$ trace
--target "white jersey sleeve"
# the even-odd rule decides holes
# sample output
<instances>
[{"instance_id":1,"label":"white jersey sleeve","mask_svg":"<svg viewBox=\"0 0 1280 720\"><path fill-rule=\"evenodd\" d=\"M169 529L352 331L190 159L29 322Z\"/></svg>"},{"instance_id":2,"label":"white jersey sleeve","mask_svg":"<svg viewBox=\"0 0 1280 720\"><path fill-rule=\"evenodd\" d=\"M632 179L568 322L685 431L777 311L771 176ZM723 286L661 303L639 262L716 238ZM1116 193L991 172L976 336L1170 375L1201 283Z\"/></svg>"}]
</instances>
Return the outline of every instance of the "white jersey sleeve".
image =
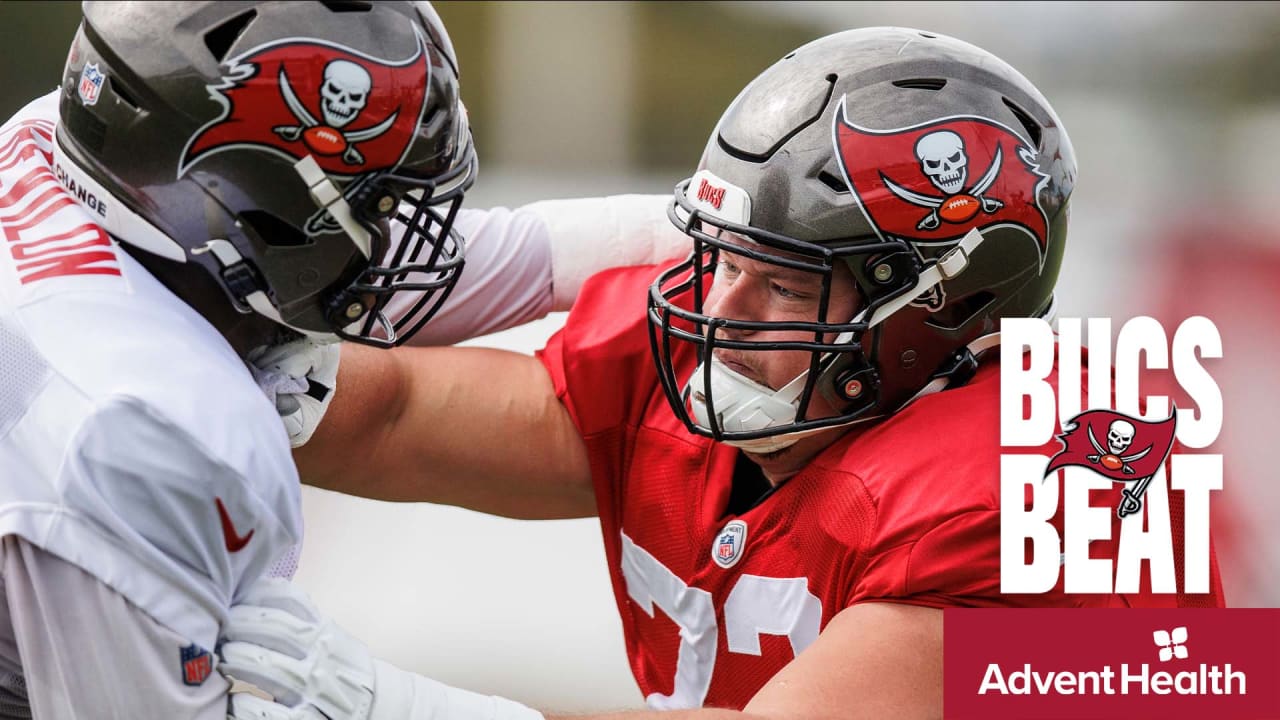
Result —
<instances>
[{"instance_id":1,"label":"white jersey sleeve","mask_svg":"<svg viewBox=\"0 0 1280 720\"><path fill-rule=\"evenodd\" d=\"M489 210L461 209L455 222L455 230L466 243L465 264L457 284L438 312L409 342L413 345L448 345L520 325L545 316L552 308L552 283L550 241L546 228L539 217L531 213L503 208ZM389 314L395 318L399 313L393 309Z\"/></svg>"},{"instance_id":2,"label":"white jersey sleeve","mask_svg":"<svg viewBox=\"0 0 1280 720\"><path fill-rule=\"evenodd\" d=\"M0 540L0 718L55 718L59 720L98 720L102 718L164 718L168 720L226 720L228 680L215 671L212 649L201 647L164 625L82 569L11 535Z\"/></svg>"},{"instance_id":3,"label":"white jersey sleeve","mask_svg":"<svg viewBox=\"0 0 1280 720\"><path fill-rule=\"evenodd\" d=\"M668 221L666 211L670 196L644 195L622 195L605 197L541 201L513 209L500 207L487 210L461 209L454 226L466 243L465 265L457 285L437 314L410 342L415 345L445 345L514 327L543 317L552 311L568 311L587 277L611 267L650 264L688 254L692 242ZM389 314L398 316L394 306Z\"/></svg>"},{"instance_id":4,"label":"white jersey sleeve","mask_svg":"<svg viewBox=\"0 0 1280 720\"><path fill-rule=\"evenodd\" d=\"M47 552L75 564L179 634L210 649L236 593L301 538L300 490L284 427L240 358L208 322L159 283L102 231L90 209L110 212L112 199L78 199L62 185L53 162L55 95L31 104L0 130L0 377L0 529L0 535L16 535Z\"/></svg>"}]
</instances>

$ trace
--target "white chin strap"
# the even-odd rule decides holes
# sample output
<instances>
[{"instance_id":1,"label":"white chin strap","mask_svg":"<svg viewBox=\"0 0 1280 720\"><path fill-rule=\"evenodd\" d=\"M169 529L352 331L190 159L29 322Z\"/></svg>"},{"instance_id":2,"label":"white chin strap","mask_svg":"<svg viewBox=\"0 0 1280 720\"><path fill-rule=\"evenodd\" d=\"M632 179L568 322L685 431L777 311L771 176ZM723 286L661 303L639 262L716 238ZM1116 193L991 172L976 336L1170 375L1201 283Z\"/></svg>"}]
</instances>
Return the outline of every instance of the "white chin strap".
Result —
<instances>
[{"instance_id":1,"label":"white chin strap","mask_svg":"<svg viewBox=\"0 0 1280 720\"><path fill-rule=\"evenodd\" d=\"M713 358L709 367L700 364L693 372L685 390L689 405L699 427L711 431L710 413L704 392L704 373L709 376L717 424L723 433L751 432L793 424L796 420L800 395L805 385L808 371L804 371L781 388L775 391L734 371ZM915 286L877 309L867 322L868 329L876 326L941 282L957 277L968 265L969 256L984 240L977 228L969 231L962 240L921 273ZM762 438L743 440L723 440L727 444L754 453L769 453L788 447L804 437L827 428L819 428L789 432ZM853 333L841 333L835 343L848 343ZM865 309L850 322L862 322L866 313Z\"/></svg>"},{"instance_id":2,"label":"white chin strap","mask_svg":"<svg viewBox=\"0 0 1280 720\"><path fill-rule=\"evenodd\" d=\"M779 390L775 391L736 372L713 357L708 373L716 411L716 422L726 432L757 430L790 424L795 421L799 397L804 387L807 371L799 375ZM699 426L710 429L710 415L702 385L703 366L699 365L690 379L687 391L692 412ZM769 453L786 447L797 441L803 434L799 432L749 440L725 440L727 444L757 453Z\"/></svg>"}]
</instances>

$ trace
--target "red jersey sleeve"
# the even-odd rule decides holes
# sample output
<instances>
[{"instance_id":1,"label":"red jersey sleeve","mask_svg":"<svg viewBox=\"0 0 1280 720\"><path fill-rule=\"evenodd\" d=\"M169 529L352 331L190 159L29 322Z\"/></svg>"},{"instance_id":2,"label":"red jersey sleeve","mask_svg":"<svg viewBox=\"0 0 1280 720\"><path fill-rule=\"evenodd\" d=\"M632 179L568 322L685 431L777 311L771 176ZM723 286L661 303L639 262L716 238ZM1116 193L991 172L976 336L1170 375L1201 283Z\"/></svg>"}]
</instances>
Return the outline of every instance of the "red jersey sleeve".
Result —
<instances>
[{"instance_id":1,"label":"red jersey sleeve","mask_svg":"<svg viewBox=\"0 0 1280 720\"><path fill-rule=\"evenodd\" d=\"M870 558L866 569L853 589L848 604L881 600L934 607L1000 605L999 580L999 510L975 510L954 515L943 520L912 542L885 550Z\"/></svg>"},{"instance_id":2,"label":"red jersey sleeve","mask_svg":"<svg viewBox=\"0 0 1280 720\"><path fill-rule=\"evenodd\" d=\"M569 411L580 433L588 442L594 436L637 421L658 380L650 354L647 318L647 289L660 271L660 266L639 266L613 269L596 274L584 284L564 326L537 355L551 375L557 396Z\"/></svg>"},{"instance_id":3,"label":"red jersey sleeve","mask_svg":"<svg viewBox=\"0 0 1280 720\"><path fill-rule=\"evenodd\" d=\"M647 406L661 396L657 374L650 355L647 318L647 289L662 269L658 265L610 269L593 276L583 286L563 328L537 354L551 376L558 399L564 404L585 444L588 454L597 508L606 538L606 550L611 562L617 562L615 537L620 527L625 480L637 429Z\"/></svg>"}]
</instances>

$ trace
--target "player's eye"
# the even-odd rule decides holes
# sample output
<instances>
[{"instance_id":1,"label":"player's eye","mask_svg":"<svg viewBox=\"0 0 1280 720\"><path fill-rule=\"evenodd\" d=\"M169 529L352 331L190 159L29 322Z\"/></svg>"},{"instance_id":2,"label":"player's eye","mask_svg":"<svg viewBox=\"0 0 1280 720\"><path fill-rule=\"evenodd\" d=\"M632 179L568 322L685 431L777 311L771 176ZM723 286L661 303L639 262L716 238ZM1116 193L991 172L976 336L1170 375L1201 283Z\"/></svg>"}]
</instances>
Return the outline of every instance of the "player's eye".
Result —
<instances>
[{"instance_id":1,"label":"player's eye","mask_svg":"<svg viewBox=\"0 0 1280 720\"><path fill-rule=\"evenodd\" d=\"M800 300L808 298L808 295L782 285L772 282L771 287L774 293L780 297L787 299Z\"/></svg>"}]
</instances>

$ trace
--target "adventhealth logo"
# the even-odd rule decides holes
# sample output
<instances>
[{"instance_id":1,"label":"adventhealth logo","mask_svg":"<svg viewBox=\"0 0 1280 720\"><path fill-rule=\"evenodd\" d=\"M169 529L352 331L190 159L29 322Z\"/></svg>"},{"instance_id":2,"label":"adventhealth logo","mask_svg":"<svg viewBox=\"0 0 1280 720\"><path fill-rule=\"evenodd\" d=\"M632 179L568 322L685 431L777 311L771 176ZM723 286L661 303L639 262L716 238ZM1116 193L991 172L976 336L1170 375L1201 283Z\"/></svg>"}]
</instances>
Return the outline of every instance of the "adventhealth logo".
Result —
<instances>
[{"instance_id":1,"label":"adventhealth logo","mask_svg":"<svg viewBox=\"0 0 1280 720\"><path fill-rule=\"evenodd\" d=\"M1153 634L1155 644L1160 647L1159 658L1161 662L1167 662L1173 658L1182 659L1188 658L1188 651L1185 645L1188 637L1187 627L1176 627L1172 631L1156 630Z\"/></svg>"},{"instance_id":2,"label":"adventhealth logo","mask_svg":"<svg viewBox=\"0 0 1280 720\"><path fill-rule=\"evenodd\" d=\"M1201 664L1196 668L1170 672L1161 670L1153 671L1148 663L1132 666L1127 663L1120 664L1118 672L1108 664L1097 670L1075 671L1034 669L1030 663L1024 663L1021 669L1010 672L997 663L989 663L977 694L1024 695L1235 695L1247 695L1245 672L1233 670L1230 662L1222 666ZM1188 628L1182 626L1168 630L1160 629L1152 632L1160 663L1188 659Z\"/></svg>"}]
</instances>

